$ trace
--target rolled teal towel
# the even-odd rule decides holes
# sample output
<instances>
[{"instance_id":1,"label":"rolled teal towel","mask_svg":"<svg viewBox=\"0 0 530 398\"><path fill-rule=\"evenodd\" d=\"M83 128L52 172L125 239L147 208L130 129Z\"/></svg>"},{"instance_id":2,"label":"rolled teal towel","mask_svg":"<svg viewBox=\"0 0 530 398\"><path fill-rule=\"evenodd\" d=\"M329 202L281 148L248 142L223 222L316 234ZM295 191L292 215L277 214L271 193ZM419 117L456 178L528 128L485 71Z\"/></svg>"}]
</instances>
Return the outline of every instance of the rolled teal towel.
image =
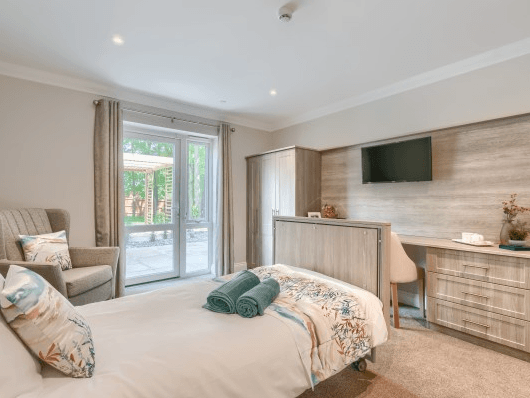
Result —
<instances>
[{"instance_id":1,"label":"rolled teal towel","mask_svg":"<svg viewBox=\"0 0 530 398\"><path fill-rule=\"evenodd\" d=\"M232 314L236 312L236 304L237 300L240 296L260 283L259 278L252 272L245 270L241 272L231 280L225 283L208 294L207 303L202 307L215 312Z\"/></svg>"},{"instance_id":2,"label":"rolled teal towel","mask_svg":"<svg viewBox=\"0 0 530 398\"><path fill-rule=\"evenodd\" d=\"M274 278L268 278L239 297L236 304L236 309L238 314L243 317L250 318L255 316L258 314L263 315L264 311L274 300L280 292L280 285Z\"/></svg>"}]
</instances>

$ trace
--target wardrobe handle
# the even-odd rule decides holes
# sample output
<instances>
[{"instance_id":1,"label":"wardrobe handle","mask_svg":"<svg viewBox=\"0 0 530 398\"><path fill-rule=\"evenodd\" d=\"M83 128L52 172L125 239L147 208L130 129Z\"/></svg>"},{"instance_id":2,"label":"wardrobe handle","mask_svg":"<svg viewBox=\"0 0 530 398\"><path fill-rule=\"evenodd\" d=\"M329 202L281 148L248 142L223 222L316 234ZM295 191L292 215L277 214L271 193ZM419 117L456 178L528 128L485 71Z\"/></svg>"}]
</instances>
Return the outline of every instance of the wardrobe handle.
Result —
<instances>
[{"instance_id":1,"label":"wardrobe handle","mask_svg":"<svg viewBox=\"0 0 530 398\"><path fill-rule=\"evenodd\" d=\"M479 322L475 322L468 319L462 319L463 322L467 322L475 324L482 327L489 328L490 328L490 325L478 323Z\"/></svg>"},{"instance_id":2,"label":"wardrobe handle","mask_svg":"<svg viewBox=\"0 0 530 398\"><path fill-rule=\"evenodd\" d=\"M490 299L490 297L483 295L470 292L462 291L461 293L465 295L470 295L479 297L487 299Z\"/></svg>"}]
</instances>

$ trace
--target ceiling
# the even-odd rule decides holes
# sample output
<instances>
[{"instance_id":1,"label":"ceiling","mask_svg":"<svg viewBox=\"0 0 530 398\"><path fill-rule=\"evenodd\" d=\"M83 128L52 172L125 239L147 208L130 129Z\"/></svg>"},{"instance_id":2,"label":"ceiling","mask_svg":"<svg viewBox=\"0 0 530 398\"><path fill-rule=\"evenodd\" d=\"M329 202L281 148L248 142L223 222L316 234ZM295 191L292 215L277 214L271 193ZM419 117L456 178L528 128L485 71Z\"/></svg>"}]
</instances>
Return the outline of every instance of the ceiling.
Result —
<instances>
[{"instance_id":1,"label":"ceiling","mask_svg":"<svg viewBox=\"0 0 530 398\"><path fill-rule=\"evenodd\" d=\"M272 130L421 85L530 53L530 0L346 0L294 1L290 3L295 9L291 23L278 22L277 10L288 0L192 0L118 0L62 1L0 0L0 63L28 67L56 75L93 82L101 87L128 89L212 110L228 120L267 130ZM116 33L123 37L124 45L116 46L111 40ZM275 97L268 95L272 88L278 90Z\"/></svg>"}]
</instances>

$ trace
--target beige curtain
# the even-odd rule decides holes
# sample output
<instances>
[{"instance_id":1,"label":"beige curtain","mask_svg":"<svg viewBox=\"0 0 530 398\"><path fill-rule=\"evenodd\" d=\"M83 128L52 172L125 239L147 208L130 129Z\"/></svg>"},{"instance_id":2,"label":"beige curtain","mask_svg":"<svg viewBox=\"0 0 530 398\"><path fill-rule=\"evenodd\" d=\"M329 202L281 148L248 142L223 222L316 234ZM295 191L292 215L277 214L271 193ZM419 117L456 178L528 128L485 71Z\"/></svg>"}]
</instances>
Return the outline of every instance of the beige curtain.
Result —
<instances>
[{"instance_id":1,"label":"beige curtain","mask_svg":"<svg viewBox=\"0 0 530 398\"><path fill-rule=\"evenodd\" d=\"M218 200L217 231L217 244L218 258L216 271L218 276L229 274L234 271L234 234L233 211L233 193L232 172L231 165L232 161L231 152L231 129L229 125L225 124L221 124L219 131L218 154L218 185L217 196Z\"/></svg>"},{"instance_id":2,"label":"beige curtain","mask_svg":"<svg viewBox=\"0 0 530 398\"><path fill-rule=\"evenodd\" d=\"M124 233L123 218L124 214L123 171L123 164L122 143L123 139L122 122L122 113L119 101L101 99L96 106L94 136L94 174L96 246L101 247L116 246L122 248L115 277L114 297L124 296L125 260L123 253Z\"/></svg>"}]
</instances>

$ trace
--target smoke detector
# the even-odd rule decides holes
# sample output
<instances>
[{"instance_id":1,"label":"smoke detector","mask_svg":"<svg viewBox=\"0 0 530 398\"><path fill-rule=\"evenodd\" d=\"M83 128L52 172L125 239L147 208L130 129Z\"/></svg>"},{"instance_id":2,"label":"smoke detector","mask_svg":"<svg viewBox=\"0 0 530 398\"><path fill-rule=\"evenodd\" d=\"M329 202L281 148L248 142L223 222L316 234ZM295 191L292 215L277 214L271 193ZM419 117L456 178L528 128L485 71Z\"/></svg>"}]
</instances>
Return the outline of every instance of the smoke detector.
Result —
<instances>
[{"instance_id":1,"label":"smoke detector","mask_svg":"<svg viewBox=\"0 0 530 398\"><path fill-rule=\"evenodd\" d=\"M292 17L292 11L288 6L284 6L280 8L278 13L279 17L279 20L286 23L290 21Z\"/></svg>"}]
</instances>

